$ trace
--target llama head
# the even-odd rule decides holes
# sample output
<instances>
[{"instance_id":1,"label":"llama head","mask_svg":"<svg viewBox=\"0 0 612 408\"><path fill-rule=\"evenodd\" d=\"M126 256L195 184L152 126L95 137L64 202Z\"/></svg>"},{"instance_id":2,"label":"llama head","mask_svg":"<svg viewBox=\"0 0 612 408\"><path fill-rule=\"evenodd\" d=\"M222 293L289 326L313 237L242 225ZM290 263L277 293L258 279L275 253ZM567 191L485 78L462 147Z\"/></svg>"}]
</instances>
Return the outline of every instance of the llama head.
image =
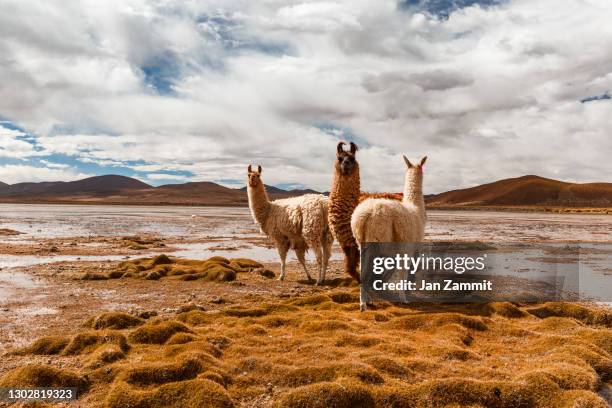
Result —
<instances>
[{"instance_id":1,"label":"llama head","mask_svg":"<svg viewBox=\"0 0 612 408\"><path fill-rule=\"evenodd\" d=\"M258 170L257 171L253 171L251 167L251 165L249 165L247 170L248 174L248 183L249 187L256 187L260 185L261 183L261 178L262 168L259 164L258 166Z\"/></svg>"},{"instance_id":2,"label":"llama head","mask_svg":"<svg viewBox=\"0 0 612 408\"><path fill-rule=\"evenodd\" d=\"M337 146L337 160L335 166L336 170L345 175L351 175L358 167L358 163L356 159L356 153L358 149L357 145L350 141L350 149L347 151L344 150L344 145L347 143L340 141Z\"/></svg>"},{"instance_id":3,"label":"llama head","mask_svg":"<svg viewBox=\"0 0 612 408\"><path fill-rule=\"evenodd\" d=\"M408 158L404 154L403 158L407 166L406 172L408 177L413 180L417 180L421 181L423 176L423 168L425 163L427 159L427 156L423 157L418 164L414 164L410 162Z\"/></svg>"}]
</instances>

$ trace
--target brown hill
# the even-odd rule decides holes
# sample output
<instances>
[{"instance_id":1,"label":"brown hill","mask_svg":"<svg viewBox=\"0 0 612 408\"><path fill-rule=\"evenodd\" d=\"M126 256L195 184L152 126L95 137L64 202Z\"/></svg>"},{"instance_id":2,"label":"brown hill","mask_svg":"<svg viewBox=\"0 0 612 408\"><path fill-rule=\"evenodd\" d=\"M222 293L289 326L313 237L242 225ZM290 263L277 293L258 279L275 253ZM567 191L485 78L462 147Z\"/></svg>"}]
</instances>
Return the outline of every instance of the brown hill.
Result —
<instances>
[{"instance_id":1,"label":"brown hill","mask_svg":"<svg viewBox=\"0 0 612 408\"><path fill-rule=\"evenodd\" d=\"M467 207L490 206L551 206L574 207L612 207L612 183L594 183L580 184L564 182L532 175L502 180L470 188L455 190L427 197L427 204L432 207Z\"/></svg>"},{"instance_id":2,"label":"brown hill","mask_svg":"<svg viewBox=\"0 0 612 408\"><path fill-rule=\"evenodd\" d=\"M154 187L133 178L115 175L107 175L88 178L72 182L50 182L7 184L0 185L0 202L27 203L70 203L93 204L131 204L154 205L208 205L231 206L245 206L249 204L245 188L235 189L222 186L213 182L193 182L181 184L171 184ZM266 186L271 199L277 199L301 195L315 192L312 190L295 190L287 191L271 186Z\"/></svg>"},{"instance_id":3,"label":"brown hill","mask_svg":"<svg viewBox=\"0 0 612 408\"><path fill-rule=\"evenodd\" d=\"M39 182L19 183L11 185L0 186L0 196L12 197L23 196L56 196L76 194L106 195L128 190L134 190L151 189L151 186L138 180L128 177L117 175L103 175L70 182Z\"/></svg>"},{"instance_id":4,"label":"brown hill","mask_svg":"<svg viewBox=\"0 0 612 408\"><path fill-rule=\"evenodd\" d=\"M154 187L133 178L115 175L108 175L89 178L72 182L53 182L6 184L0 182L0 202L25 203L70 203L95 204L184 205L246 206L248 201L245 187L237 189L225 187L213 182L193 182L181 184L171 184ZM589 207L593 208L612 207L612 183L600 183L574 184L530 175L516 178L502 180L470 188L455 190L425 197L429 208L515 207L561 207L574 208ZM317 192L313 190L292 190L288 191L272 186L266 186L270 199L277 199Z\"/></svg>"}]
</instances>

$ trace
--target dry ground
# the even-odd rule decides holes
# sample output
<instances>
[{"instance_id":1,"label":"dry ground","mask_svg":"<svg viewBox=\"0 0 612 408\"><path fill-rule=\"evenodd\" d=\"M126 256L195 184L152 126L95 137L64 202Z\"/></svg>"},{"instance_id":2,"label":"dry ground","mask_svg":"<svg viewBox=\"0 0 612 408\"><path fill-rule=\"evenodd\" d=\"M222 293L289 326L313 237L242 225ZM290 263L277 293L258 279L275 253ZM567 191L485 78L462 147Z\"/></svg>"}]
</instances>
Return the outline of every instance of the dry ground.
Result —
<instances>
[{"instance_id":1,"label":"dry ground","mask_svg":"<svg viewBox=\"0 0 612 408\"><path fill-rule=\"evenodd\" d=\"M152 267L138 268L130 276L105 280L80 280L86 273L103 275L131 268L112 263L74 263L37 266L30 273L48 278L48 285L31 291L9 305L0 317L2 343L7 346L0 364L0 386L78 386L82 393L79 399L70 405L88 407L441 407L608 407L597 391L612 381L612 312L589 305L555 303L530 305L504 303L469 305L379 305L363 314L358 311L358 288L341 274L339 262L333 262L326 286L316 287L307 282L292 263L285 283L260 275L261 269L243 268L231 282L224 273L183 281L185 275L197 275L201 270L163 273L154 280L146 279ZM26 305L34 306L39 295L47 308L58 309L61 313L25 316L18 311ZM276 271L277 265L263 265Z\"/></svg>"}]
</instances>

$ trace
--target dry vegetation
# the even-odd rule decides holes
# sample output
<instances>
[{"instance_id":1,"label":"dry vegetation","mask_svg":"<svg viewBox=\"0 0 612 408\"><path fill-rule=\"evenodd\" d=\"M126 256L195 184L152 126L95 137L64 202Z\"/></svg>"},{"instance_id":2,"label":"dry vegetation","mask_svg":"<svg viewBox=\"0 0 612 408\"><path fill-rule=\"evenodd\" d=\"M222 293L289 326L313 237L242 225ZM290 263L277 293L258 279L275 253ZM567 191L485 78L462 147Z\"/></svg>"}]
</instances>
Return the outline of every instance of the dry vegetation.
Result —
<instances>
[{"instance_id":1,"label":"dry vegetation","mask_svg":"<svg viewBox=\"0 0 612 408\"><path fill-rule=\"evenodd\" d=\"M607 407L607 403L596 394L601 382L612 382L612 312L587 305L558 303L523 305L504 303L469 305L412 305L404 307L384 303L365 313L358 312L358 290L343 279L336 279L320 292L285 297L247 298L241 304L219 304L216 310L204 310L194 305L182 306L174 316L144 318L120 312L108 312L89 318L73 335L45 337L24 348L12 351L24 364L4 374L0 386L78 386L83 393L78 402L84 406L125 407L387 407ZM158 263L157 258L121 264L126 271L144 264L140 274L167 265L176 268L205 268L180 262ZM40 354L53 356L53 364L32 364ZM78 358L78 364L61 365L61 360ZM235 260L222 265L240 264Z\"/></svg>"},{"instance_id":2,"label":"dry vegetation","mask_svg":"<svg viewBox=\"0 0 612 408\"><path fill-rule=\"evenodd\" d=\"M2 228L0 228L0 236L5 236L20 235L21 233L21 232L10 229Z\"/></svg>"},{"instance_id":3,"label":"dry vegetation","mask_svg":"<svg viewBox=\"0 0 612 408\"><path fill-rule=\"evenodd\" d=\"M129 278L143 278L149 280L158 280L162 278L172 278L187 281L198 280L226 282L236 280L236 273L256 271L263 276L270 278L274 277L274 273L263 268L263 265L256 261L244 258L229 259L217 256L204 260L194 260L171 257L164 254L151 258L141 258L120 263L115 270L106 273L86 272L80 279L87 280L99 280Z\"/></svg>"}]
</instances>

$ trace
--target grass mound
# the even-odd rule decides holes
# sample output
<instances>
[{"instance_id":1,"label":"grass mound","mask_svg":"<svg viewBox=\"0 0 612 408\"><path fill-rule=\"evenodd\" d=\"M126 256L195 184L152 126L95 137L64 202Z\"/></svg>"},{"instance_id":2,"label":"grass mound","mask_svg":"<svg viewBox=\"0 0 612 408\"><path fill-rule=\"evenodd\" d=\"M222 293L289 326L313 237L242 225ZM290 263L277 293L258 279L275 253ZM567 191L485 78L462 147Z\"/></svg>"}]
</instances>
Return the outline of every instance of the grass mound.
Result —
<instances>
[{"instance_id":1,"label":"grass mound","mask_svg":"<svg viewBox=\"0 0 612 408\"><path fill-rule=\"evenodd\" d=\"M176 333L171 337L167 340L166 344L170 345L179 344L183 344L191 342L198 340L198 339L199 338L194 335L187 333Z\"/></svg>"},{"instance_id":2,"label":"grass mound","mask_svg":"<svg viewBox=\"0 0 612 408\"><path fill-rule=\"evenodd\" d=\"M495 314L509 318L520 318L528 316L528 313L522 310L516 306L511 303L507 302L496 302L485 305L490 314Z\"/></svg>"},{"instance_id":3,"label":"grass mound","mask_svg":"<svg viewBox=\"0 0 612 408\"><path fill-rule=\"evenodd\" d=\"M268 314L268 310L261 308L252 307L254 308L237 307L233 307L235 308L230 308L225 310L225 314L228 316L239 317L258 317L263 316Z\"/></svg>"},{"instance_id":4,"label":"grass mound","mask_svg":"<svg viewBox=\"0 0 612 408\"><path fill-rule=\"evenodd\" d=\"M158 280L163 278L172 277L176 279L188 281L195 280L226 282L236 280L236 273L253 271L263 267L260 263L253 260L242 258L228 259L216 256L205 260L194 260L171 257L163 253L152 258L141 258L122 262L118 265L116 270L111 272L107 275L87 273L82 279L113 279L133 277L150 280Z\"/></svg>"},{"instance_id":5,"label":"grass mound","mask_svg":"<svg viewBox=\"0 0 612 408\"><path fill-rule=\"evenodd\" d=\"M157 322L151 322L141 326L131 333L129 337L130 341L134 343L163 344L175 334L178 333L193 333L188 327L181 323L176 321L159 321Z\"/></svg>"},{"instance_id":6,"label":"grass mound","mask_svg":"<svg viewBox=\"0 0 612 408\"><path fill-rule=\"evenodd\" d=\"M276 382L282 385L294 387L320 382L332 381L338 378L351 378L360 381L365 384L381 384L385 382L380 374L373 368L364 364L331 364L333 365L313 366L303 367L284 372L279 375Z\"/></svg>"},{"instance_id":7,"label":"grass mound","mask_svg":"<svg viewBox=\"0 0 612 408\"><path fill-rule=\"evenodd\" d=\"M91 357L87 365L87 367L94 369L98 368L125 358L126 354L121 348L116 345L105 345L100 347L93 352Z\"/></svg>"},{"instance_id":8,"label":"grass mound","mask_svg":"<svg viewBox=\"0 0 612 408\"><path fill-rule=\"evenodd\" d=\"M18 235L23 234L20 232L15 230L3 228L0 228L0 236L7 236Z\"/></svg>"},{"instance_id":9,"label":"grass mound","mask_svg":"<svg viewBox=\"0 0 612 408\"><path fill-rule=\"evenodd\" d=\"M169 363L147 364L131 368L120 375L120 379L130 384L142 387L145 386L185 380L190 379L194 379L203 369L202 363L197 358L190 358L174 363Z\"/></svg>"},{"instance_id":10,"label":"grass mound","mask_svg":"<svg viewBox=\"0 0 612 408\"><path fill-rule=\"evenodd\" d=\"M557 317L569 317L581 321L586 324L593 325L602 325L608 327L612 327L612 311L593 309L579 304L558 302L550 302L536 307L530 308L526 311L540 318Z\"/></svg>"},{"instance_id":11,"label":"grass mound","mask_svg":"<svg viewBox=\"0 0 612 408\"><path fill-rule=\"evenodd\" d=\"M480 317L467 316L457 313L436 313L438 314L428 315L423 314L406 316L393 320L390 324L390 326L397 329L413 330L418 329L434 329L446 325L453 324L457 324L469 329L480 331L484 331L487 330L487 326Z\"/></svg>"},{"instance_id":12,"label":"grass mound","mask_svg":"<svg viewBox=\"0 0 612 408\"><path fill-rule=\"evenodd\" d=\"M146 321L143 319L126 313L118 312L107 312L90 319L85 323L86 327L98 330L103 329L113 329L120 330L141 325Z\"/></svg>"},{"instance_id":13,"label":"grass mound","mask_svg":"<svg viewBox=\"0 0 612 408\"><path fill-rule=\"evenodd\" d=\"M256 269L264 267L261 263L250 259L242 258L234 258L229 261L229 267L239 272L250 272Z\"/></svg>"},{"instance_id":14,"label":"grass mound","mask_svg":"<svg viewBox=\"0 0 612 408\"><path fill-rule=\"evenodd\" d=\"M41 387L76 387L81 390L87 387L88 381L83 378L72 371L64 370L45 365L27 365L12 370L5 374L0 380L0 387L28 387L32 388Z\"/></svg>"},{"instance_id":15,"label":"grass mound","mask_svg":"<svg viewBox=\"0 0 612 408\"><path fill-rule=\"evenodd\" d=\"M121 245L130 249L135 250L144 250L149 249L153 247L163 247L162 239L151 237L131 236L127 236L122 238Z\"/></svg>"},{"instance_id":16,"label":"grass mound","mask_svg":"<svg viewBox=\"0 0 612 408\"><path fill-rule=\"evenodd\" d=\"M373 408L376 406L373 398L369 391L363 386L352 384L340 384L327 382L301 387L296 389L283 396L279 402L278 407L281 408L354 408L352 407Z\"/></svg>"},{"instance_id":17,"label":"grass mound","mask_svg":"<svg viewBox=\"0 0 612 408\"><path fill-rule=\"evenodd\" d=\"M38 339L33 343L29 346L12 352L12 354L19 355L24 355L28 354L37 355L55 355L61 353L70 341L69 337L59 336L47 336Z\"/></svg>"},{"instance_id":18,"label":"grass mound","mask_svg":"<svg viewBox=\"0 0 612 408\"><path fill-rule=\"evenodd\" d=\"M215 319L215 316L209 313L203 311L197 310L193 310L191 311L185 312L178 315L177 319L182 322L191 325L197 326L201 325L205 325L211 322Z\"/></svg>"},{"instance_id":19,"label":"grass mound","mask_svg":"<svg viewBox=\"0 0 612 408\"><path fill-rule=\"evenodd\" d=\"M137 390L123 382L117 383L110 392L105 405L109 408L123 408L127 407L134 408L234 408L234 403L225 389L217 383L204 379L195 379L188 381L168 383L156 389L143 391Z\"/></svg>"},{"instance_id":20,"label":"grass mound","mask_svg":"<svg viewBox=\"0 0 612 408\"><path fill-rule=\"evenodd\" d=\"M63 355L73 355L86 354L90 353L102 345L111 344L118 346L121 350L125 352L129 350L129 346L126 337L121 333L117 331L108 330L106 331L90 331L80 333L74 336L62 352Z\"/></svg>"}]
</instances>

